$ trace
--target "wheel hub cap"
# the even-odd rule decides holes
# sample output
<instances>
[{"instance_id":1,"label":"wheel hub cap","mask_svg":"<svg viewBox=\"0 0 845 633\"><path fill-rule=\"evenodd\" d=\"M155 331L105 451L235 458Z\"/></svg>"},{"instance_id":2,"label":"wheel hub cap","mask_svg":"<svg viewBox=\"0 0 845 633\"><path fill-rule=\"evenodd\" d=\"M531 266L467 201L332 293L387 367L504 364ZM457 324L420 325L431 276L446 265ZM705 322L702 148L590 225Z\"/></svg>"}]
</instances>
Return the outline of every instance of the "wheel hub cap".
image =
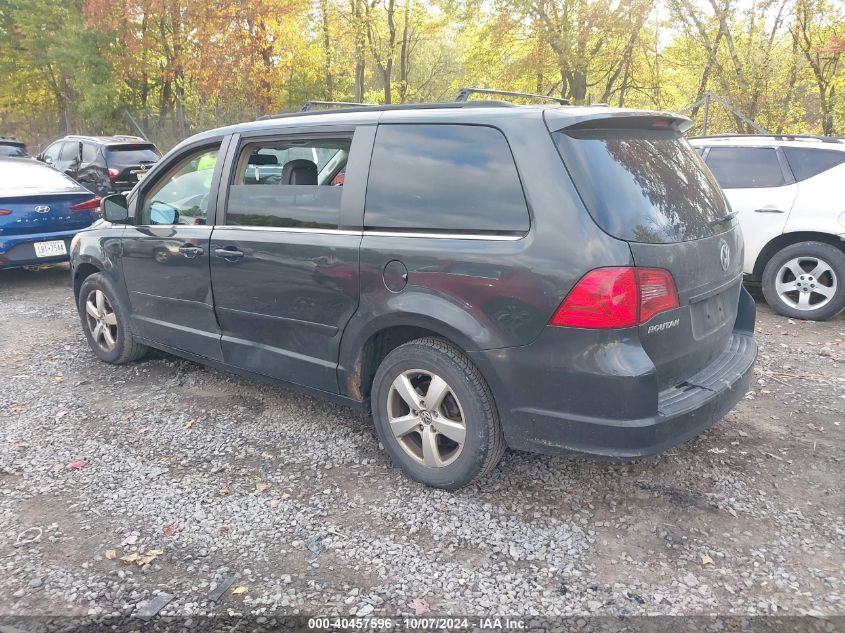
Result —
<instances>
[{"instance_id":1,"label":"wheel hub cap","mask_svg":"<svg viewBox=\"0 0 845 633\"><path fill-rule=\"evenodd\" d=\"M799 310L815 310L824 306L832 300L838 291L838 279L830 264L818 257L804 256L787 261L778 271L775 281L775 289L781 299L786 305Z\"/></svg>"},{"instance_id":2,"label":"wheel hub cap","mask_svg":"<svg viewBox=\"0 0 845 633\"><path fill-rule=\"evenodd\" d=\"M415 462L431 468L441 468L455 461L462 451L466 437L466 425L462 407L455 393L443 378L427 370L414 369L405 371L394 379L387 396L387 411L390 431L400 447Z\"/></svg>"}]
</instances>

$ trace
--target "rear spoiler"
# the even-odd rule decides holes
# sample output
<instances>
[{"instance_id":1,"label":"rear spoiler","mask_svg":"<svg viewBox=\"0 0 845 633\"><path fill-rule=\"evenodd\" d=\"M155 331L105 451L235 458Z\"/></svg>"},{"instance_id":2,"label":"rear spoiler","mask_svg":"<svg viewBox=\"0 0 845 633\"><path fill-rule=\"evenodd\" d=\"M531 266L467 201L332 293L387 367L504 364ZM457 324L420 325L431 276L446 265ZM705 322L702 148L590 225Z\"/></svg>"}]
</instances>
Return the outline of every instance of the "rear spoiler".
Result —
<instances>
[{"instance_id":1,"label":"rear spoiler","mask_svg":"<svg viewBox=\"0 0 845 633\"><path fill-rule=\"evenodd\" d=\"M663 112L621 109L613 110L602 109L602 110L582 114L570 113L566 111L549 110L543 111L549 131L624 130L672 130L682 134L693 126L692 120L683 116L667 112Z\"/></svg>"}]
</instances>

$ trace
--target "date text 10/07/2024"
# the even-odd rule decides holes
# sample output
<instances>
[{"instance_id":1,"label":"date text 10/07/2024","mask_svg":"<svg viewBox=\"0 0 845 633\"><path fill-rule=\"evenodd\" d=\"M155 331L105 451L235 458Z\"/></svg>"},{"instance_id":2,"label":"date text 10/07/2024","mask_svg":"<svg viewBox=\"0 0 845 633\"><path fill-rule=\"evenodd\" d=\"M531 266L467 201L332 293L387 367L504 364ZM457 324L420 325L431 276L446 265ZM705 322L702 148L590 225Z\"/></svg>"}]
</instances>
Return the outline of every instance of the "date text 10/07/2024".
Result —
<instances>
[{"instance_id":1,"label":"date text 10/07/2024","mask_svg":"<svg viewBox=\"0 0 845 633\"><path fill-rule=\"evenodd\" d=\"M375 631L398 630L416 631L465 630L471 631L482 630L526 630L525 620L518 618L490 616L490 617L406 617L392 618L388 617L378 618L350 617L316 617L308 619L308 629L316 631Z\"/></svg>"}]
</instances>

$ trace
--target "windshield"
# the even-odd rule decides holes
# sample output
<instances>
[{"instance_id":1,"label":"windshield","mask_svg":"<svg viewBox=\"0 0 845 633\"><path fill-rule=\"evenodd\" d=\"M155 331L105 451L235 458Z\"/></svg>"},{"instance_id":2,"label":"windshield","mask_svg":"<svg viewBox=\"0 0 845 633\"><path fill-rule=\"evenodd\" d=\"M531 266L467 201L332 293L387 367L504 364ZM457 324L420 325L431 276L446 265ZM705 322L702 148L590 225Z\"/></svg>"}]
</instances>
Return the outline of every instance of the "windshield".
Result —
<instances>
[{"instance_id":1,"label":"windshield","mask_svg":"<svg viewBox=\"0 0 845 633\"><path fill-rule=\"evenodd\" d=\"M707 238L732 227L732 221L718 222L730 213L720 187L695 150L674 130L559 130L553 134L562 158L588 210L600 227L612 236L628 241L651 243L667 243Z\"/></svg>"},{"instance_id":2,"label":"windshield","mask_svg":"<svg viewBox=\"0 0 845 633\"><path fill-rule=\"evenodd\" d=\"M32 160L5 160L0 163L0 193L10 194L19 193L25 193L29 191L45 191L58 192L79 190L80 186L69 178L57 171Z\"/></svg>"},{"instance_id":3,"label":"windshield","mask_svg":"<svg viewBox=\"0 0 845 633\"><path fill-rule=\"evenodd\" d=\"M111 146L107 148L107 161L110 166L128 166L139 165L143 163L148 163L157 162L160 157L158 150L152 145L125 145L123 146Z\"/></svg>"},{"instance_id":4,"label":"windshield","mask_svg":"<svg viewBox=\"0 0 845 633\"><path fill-rule=\"evenodd\" d=\"M0 156L23 157L29 156L28 155L24 146L11 144L4 144L0 143Z\"/></svg>"}]
</instances>

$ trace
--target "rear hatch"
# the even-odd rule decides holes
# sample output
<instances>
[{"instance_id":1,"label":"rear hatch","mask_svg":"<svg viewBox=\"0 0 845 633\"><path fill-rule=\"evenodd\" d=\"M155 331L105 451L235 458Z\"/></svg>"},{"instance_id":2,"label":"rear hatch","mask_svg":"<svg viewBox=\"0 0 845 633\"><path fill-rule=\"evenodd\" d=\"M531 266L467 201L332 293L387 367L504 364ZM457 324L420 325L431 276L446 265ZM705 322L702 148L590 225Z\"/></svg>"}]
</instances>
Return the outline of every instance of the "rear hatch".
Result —
<instances>
[{"instance_id":1,"label":"rear hatch","mask_svg":"<svg viewBox=\"0 0 845 633\"><path fill-rule=\"evenodd\" d=\"M4 181L0 188L0 236L69 231L87 227L99 218L99 203L96 196L59 172L34 161L22 160L13 162L7 161L2 164Z\"/></svg>"},{"instance_id":2,"label":"rear hatch","mask_svg":"<svg viewBox=\"0 0 845 633\"><path fill-rule=\"evenodd\" d=\"M715 360L729 346L736 317L742 278L743 242L741 232L715 179L692 147L682 137L689 120L668 115L612 111L613 115L587 119L561 128L549 123L554 140L585 205L600 228L612 236L628 242L635 266L666 269L671 273L677 290L679 308L657 314L639 326L641 343L657 368L658 385L662 389L679 385Z\"/></svg>"},{"instance_id":3,"label":"rear hatch","mask_svg":"<svg viewBox=\"0 0 845 633\"><path fill-rule=\"evenodd\" d=\"M133 188L140 178L144 176L160 158L161 154L153 144L147 143L124 143L107 146L105 152L106 164L108 168L110 181L115 189L121 191L127 191Z\"/></svg>"}]
</instances>

